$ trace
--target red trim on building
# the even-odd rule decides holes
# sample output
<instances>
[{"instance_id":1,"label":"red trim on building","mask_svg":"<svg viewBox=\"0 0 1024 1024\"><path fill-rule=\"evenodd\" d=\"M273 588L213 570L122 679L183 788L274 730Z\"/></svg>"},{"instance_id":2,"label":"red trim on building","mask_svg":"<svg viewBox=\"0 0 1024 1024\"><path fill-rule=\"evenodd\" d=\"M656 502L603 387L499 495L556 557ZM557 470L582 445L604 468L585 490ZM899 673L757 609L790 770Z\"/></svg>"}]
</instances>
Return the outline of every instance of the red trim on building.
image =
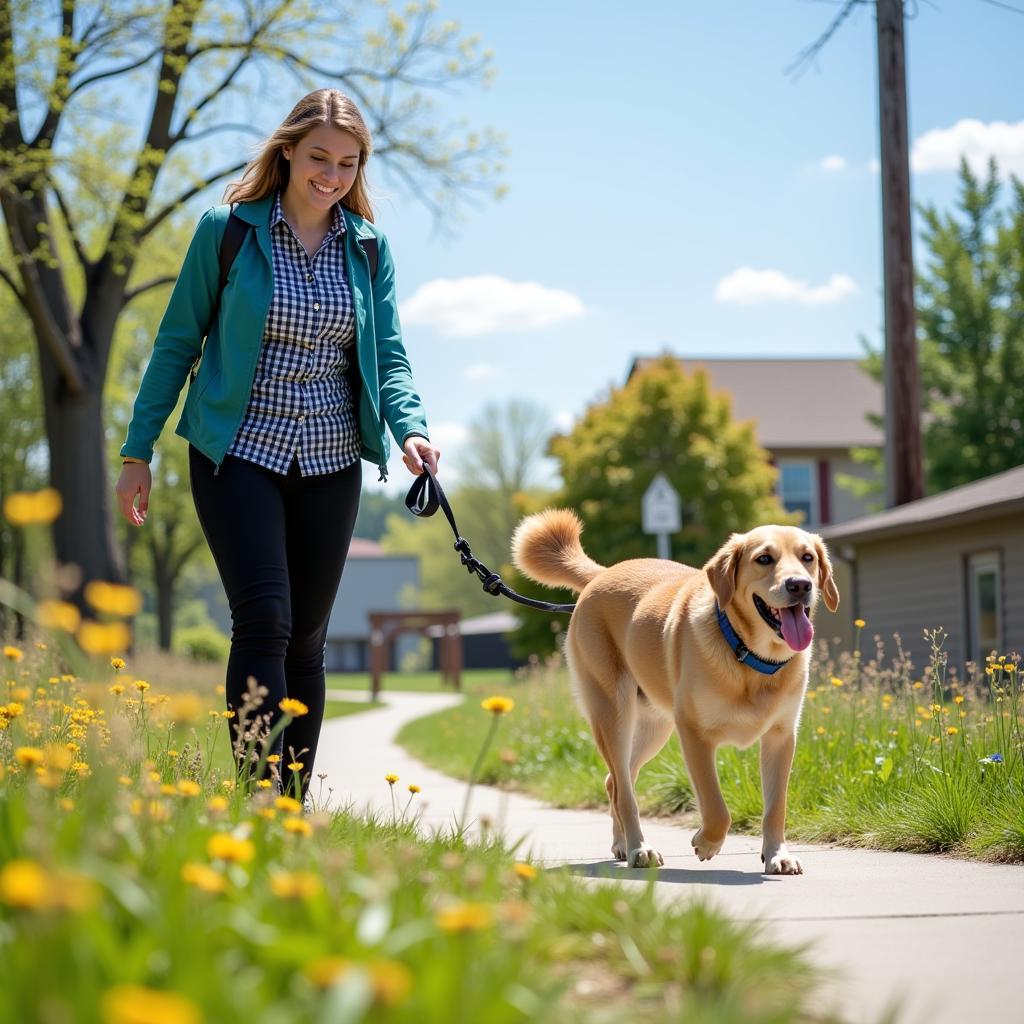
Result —
<instances>
[{"instance_id":1,"label":"red trim on building","mask_svg":"<svg viewBox=\"0 0 1024 1024\"><path fill-rule=\"evenodd\" d=\"M829 463L827 459L820 459L817 463L818 486L819 496L819 521L822 526L831 523L830 491L830 482Z\"/></svg>"}]
</instances>

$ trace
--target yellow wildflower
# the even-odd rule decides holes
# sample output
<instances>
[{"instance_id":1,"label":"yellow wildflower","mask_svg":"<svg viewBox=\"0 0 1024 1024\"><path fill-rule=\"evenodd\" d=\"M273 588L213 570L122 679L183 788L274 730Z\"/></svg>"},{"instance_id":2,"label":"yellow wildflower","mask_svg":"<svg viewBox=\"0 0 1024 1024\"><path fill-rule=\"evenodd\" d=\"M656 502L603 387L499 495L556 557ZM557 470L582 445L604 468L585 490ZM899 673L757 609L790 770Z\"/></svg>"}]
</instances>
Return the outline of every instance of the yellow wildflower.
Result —
<instances>
[{"instance_id":1,"label":"yellow wildflower","mask_svg":"<svg viewBox=\"0 0 1024 1024\"><path fill-rule=\"evenodd\" d=\"M285 830L293 834L300 834L304 836L310 836L313 830L310 822L303 818L299 817L289 817L282 822Z\"/></svg>"},{"instance_id":2,"label":"yellow wildflower","mask_svg":"<svg viewBox=\"0 0 1024 1024\"><path fill-rule=\"evenodd\" d=\"M392 773L390 773L385 776L385 780L388 784L392 786L399 781L399 775Z\"/></svg>"},{"instance_id":3,"label":"yellow wildflower","mask_svg":"<svg viewBox=\"0 0 1024 1024\"><path fill-rule=\"evenodd\" d=\"M286 714L296 717L300 717L306 715L310 709L301 701L291 698L286 697L279 702L279 708Z\"/></svg>"},{"instance_id":4,"label":"yellow wildflower","mask_svg":"<svg viewBox=\"0 0 1024 1024\"><path fill-rule=\"evenodd\" d=\"M199 795L201 791L201 786L195 781L187 779L180 779L177 784L177 791L181 796L190 798Z\"/></svg>"},{"instance_id":5,"label":"yellow wildflower","mask_svg":"<svg viewBox=\"0 0 1024 1024\"><path fill-rule=\"evenodd\" d=\"M109 693L115 696L119 696L124 693L125 687L121 684L114 684L109 687Z\"/></svg>"},{"instance_id":6,"label":"yellow wildflower","mask_svg":"<svg viewBox=\"0 0 1024 1024\"><path fill-rule=\"evenodd\" d=\"M838 677L834 676L830 678L831 684L835 687L840 687L844 685L843 680Z\"/></svg>"},{"instance_id":7,"label":"yellow wildflower","mask_svg":"<svg viewBox=\"0 0 1024 1024\"><path fill-rule=\"evenodd\" d=\"M221 893L227 888L227 880L222 874L205 864L193 862L182 864L181 873L181 878L188 884L208 893Z\"/></svg>"},{"instance_id":8,"label":"yellow wildflower","mask_svg":"<svg viewBox=\"0 0 1024 1024\"><path fill-rule=\"evenodd\" d=\"M863 628L867 625L864 619L859 618L854 620L854 624L858 629Z\"/></svg>"},{"instance_id":9,"label":"yellow wildflower","mask_svg":"<svg viewBox=\"0 0 1024 1024\"><path fill-rule=\"evenodd\" d=\"M5 517L13 526L22 526L52 523L62 512L62 500L59 492L52 488L47 488L34 492L13 492L4 500L3 509Z\"/></svg>"},{"instance_id":10,"label":"yellow wildflower","mask_svg":"<svg viewBox=\"0 0 1024 1024\"><path fill-rule=\"evenodd\" d=\"M117 622L105 624L87 620L82 622L77 634L79 644L87 653L99 655L104 654L109 655L127 648L131 641L131 630L124 622Z\"/></svg>"},{"instance_id":11,"label":"yellow wildflower","mask_svg":"<svg viewBox=\"0 0 1024 1024\"><path fill-rule=\"evenodd\" d=\"M236 714L234 710L227 710L221 713L221 717L225 719L233 719Z\"/></svg>"},{"instance_id":12,"label":"yellow wildflower","mask_svg":"<svg viewBox=\"0 0 1024 1024\"><path fill-rule=\"evenodd\" d=\"M217 795L210 798L207 803L207 810L211 813L216 815L225 812L229 806L227 799L222 796Z\"/></svg>"},{"instance_id":13,"label":"yellow wildflower","mask_svg":"<svg viewBox=\"0 0 1024 1024\"><path fill-rule=\"evenodd\" d=\"M947 735L952 736L957 734L960 730L955 726L950 726L946 728Z\"/></svg>"},{"instance_id":14,"label":"yellow wildflower","mask_svg":"<svg viewBox=\"0 0 1024 1024\"><path fill-rule=\"evenodd\" d=\"M84 595L87 602L99 612L124 617L130 617L138 614L142 607L142 595L134 587L94 580L86 585Z\"/></svg>"},{"instance_id":15,"label":"yellow wildflower","mask_svg":"<svg viewBox=\"0 0 1024 1024\"><path fill-rule=\"evenodd\" d=\"M123 658L117 657L111 658L111 666L116 673L125 668L126 663Z\"/></svg>"},{"instance_id":16,"label":"yellow wildflower","mask_svg":"<svg viewBox=\"0 0 1024 1024\"><path fill-rule=\"evenodd\" d=\"M275 801L275 808L291 813L300 813L302 809L302 804L298 801L291 797L285 796L278 796Z\"/></svg>"},{"instance_id":17,"label":"yellow wildflower","mask_svg":"<svg viewBox=\"0 0 1024 1024\"><path fill-rule=\"evenodd\" d=\"M47 872L36 862L26 859L18 859L8 862L0 871L0 901L9 906L25 909L41 909L50 905L52 894L51 880Z\"/></svg>"},{"instance_id":18,"label":"yellow wildflower","mask_svg":"<svg viewBox=\"0 0 1024 1024\"><path fill-rule=\"evenodd\" d=\"M136 680L133 685L138 692L143 693L149 689L150 685L147 681L143 680Z\"/></svg>"},{"instance_id":19,"label":"yellow wildflower","mask_svg":"<svg viewBox=\"0 0 1024 1024\"><path fill-rule=\"evenodd\" d=\"M340 957L331 956L314 959L304 966L303 972L309 981L319 988L326 989L341 981L353 970L363 970L368 976L375 1001L386 1006L395 1006L405 1001L412 990L413 978L408 968L398 961L386 960L371 961L365 964L357 964Z\"/></svg>"},{"instance_id":20,"label":"yellow wildflower","mask_svg":"<svg viewBox=\"0 0 1024 1024\"><path fill-rule=\"evenodd\" d=\"M958 704L958 705L963 703L966 698L962 695L956 695L954 698L954 703Z\"/></svg>"},{"instance_id":21,"label":"yellow wildflower","mask_svg":"<svg viewBox=\"0 0 1024 1024\"><path fill-rule=\"evenodd\" d=\"M24 767L33 767L37 765L41 765L44 761L44 755L42 750L34 747L23 746L16 749L15 754L15 760Z\"/></svg>"},{"instance_id":22,"label":"yellow wildflower","mask_svg":"<svg viewBox=\"0 0 1024 1024\"><path fill-rule=\"evenodd\" d=\"M322 886L318 877L311 872L305 871L295 872L275 872L270 875L270 887L273 894L284 899L302 900L314 897L321 891Z\"/></svg>"},{"instance_id":23,"label":"yellow wildflower","mask_svg":"<svg viewBox=\"0 0 1024 1024\"><path fill-rule=\"evenodd\" d=\"M304 767L304 762L293 761L287 765L288 769L293 772L301 772Z\"/></svg>"},{"instance_id":24,"label":"yellow wildflower","mask_svg":"<svg viewBox=\"0 0 1024 1024\"><path fill-rule=\"evenodd\" d=\"M212 859L218 859L233 863L244 864L252 860L255 850L253 843L249 840L237 838L229 833L221 832L211 836L207 843L207 854Z\"/></svg>"},{"instance_id":25,"label":"yellow wildflower","mask_svg":"<svg viewBox=\"0 0 1024 1024\"><path fill-rule=\"evenodd\" d=\"M275 764L279 763L282 759L280 754L275 754L268 755L267 760L268 764Z\"/></svg>"},{"instance_id":26,"label":"yellow wildflower","mask_svg":"<svg viewBox=\"0 0 1024 1024\"><path fill-rule=\"evenodd\" d=\"M826 729L822 726L818 726L815 732L819 735L826 735Z\"/></svg>"},{"instance_id":27,"label":"yellow wildflower","mask_svg":"<svg viewBox=\"0 0 1024 1024\"><path fill-rule=\"evenodd\" d=\"M481 702L481 707L485 710L497 716L510 712L514 707L514 700L510 698L501 696L492 696Z\"/></svg>"},{"instance_id":28,"label":"yellow wildflower","mask_svg":"<svg viewBox=\"0 0 1024 1024\"><path fill-rule=\"evenodd\" d=\"M270 789L273 783L270 779L259 779L256 784L257 788L264 789Z\"/></svg>"},{"instance_id":29,"label":"yellow wildflower","mask_svg":"<svg viewBox=\"0 0 1024 1024\"><path fill-rule=\"evenodd\" d=\"M24 652L17 647L10 645L6 645L3 650L4 656L9 660L16 663L21 661L24 656Z\"/></svg>"},{"instance_id":30,"label":"yellow wildflower","mask_svg":"<svg viewBox=\"0 0 1024 1024\"><path fill-rule=\"evenodd\" d=\"M421 787L415 784L408 784L408 791L413 795L417 794L421 792Z\"/></svg>"},{"instance_id":31,"label":"yellow wildflower","mask_svg":"<svg viewBox=\"0 0 1024 1024\"><path fill-rule=\"evenodd\" d=\"M530 864L523 862L516 862L513 866L513 870L518 877L525 880L531 880L537 877L537 870Z\"/></svg>"},{"instance_id":32,"label":"yellow wildflower","mask_svg":"<svg viewBox=\"0 0 1024 1024\"><path fill-rule=\"evenodd\" d=\"M445 932L454 933L483 930L493 924L493 914L490 906L480 903L462 902L443 909L436 914L435 919L439 927Z\"/></svg>"},{"instance_id":33,"label":"yellow wildflower","mask_svg":"<svg viewBox=\"0 0 1024 1024\"><path fill-rule=\"evenodd\" d=\"M202 1024L202 1014L199 1007L187 997L174 992L159 990L137 985L118 985L104 993L102 1004L102 1024Z\"/></svg>"},{"instance_id":34,"label":"yellow wildflower","mask_svg":"<svg viewBox=\"0 0 1024 1024\"><path fill-rule=\"evenodd\" d=\"M48 600L39 603L37 610L37 618L39 623L43 628L60 630L70 633L74 633L81 623L81 613L76 606L67 602Z\"/></svg>"}]
</instances>

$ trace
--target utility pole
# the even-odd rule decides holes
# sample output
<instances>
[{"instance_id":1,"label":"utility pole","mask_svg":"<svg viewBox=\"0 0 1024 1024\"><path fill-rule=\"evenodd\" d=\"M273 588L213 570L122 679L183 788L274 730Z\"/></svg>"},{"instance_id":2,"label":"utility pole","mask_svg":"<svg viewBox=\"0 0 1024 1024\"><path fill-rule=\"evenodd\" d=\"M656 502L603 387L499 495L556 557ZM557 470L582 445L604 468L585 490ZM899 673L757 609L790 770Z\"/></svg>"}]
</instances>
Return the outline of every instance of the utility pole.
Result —
<instances>
[{"instance_id":1,"label":"utility pole","mask_svg":"<svg viewBox=\"0 0 1024 1024\"><path fill-rule=\"evenodd\" d=\"M883 240L885 348L885 451L887 508L903 504L924 496L920 421L920 378L918 369L914 291L905 61L903 0L876 0Z\"/></svg>"}]
</instances>

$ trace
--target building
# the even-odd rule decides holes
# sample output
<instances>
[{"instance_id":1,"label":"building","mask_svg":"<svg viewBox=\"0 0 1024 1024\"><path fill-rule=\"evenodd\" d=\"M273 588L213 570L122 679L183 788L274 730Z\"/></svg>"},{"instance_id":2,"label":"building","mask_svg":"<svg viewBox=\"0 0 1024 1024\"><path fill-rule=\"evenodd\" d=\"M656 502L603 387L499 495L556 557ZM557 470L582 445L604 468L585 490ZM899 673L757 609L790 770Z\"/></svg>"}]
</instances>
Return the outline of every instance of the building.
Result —
<instances>
[{"instance_id":1,"label":"building","mask_svg":"<svg viewBox=\"0 0 1024 1024\"><path fill-rule=\"evenodd\" d=\"M950 664L962 667L968 661L978 662L990 653L1024 652L1024 465L930 497L821 529L833 556L849 566L850 594L845 594L847 619L864 618L869 633L879 632L892 654L891 635L897 632L918 669L928 663L929 645L922 632L940 627L949 635L945 645Z\"/></svg>"},{"instance_id":2,"label":"building","mask_svg":"<svg viewBox=\"0 0 1024 1024\"><path fill-rule=\"evenodd\" d=\"M686 373L706 372L712 392L729 394L735 420L755 420L758 443L766 449L779 471L777 487L785 509L804 513L804 525L811 529L852 519L868 512L867 503L840 487L836 477L841 474L868 479L874 474L866 467L852 460L851 448L882 448L882 431L868 420L869 414L882 415L884 402L882 386L867 375L855 359L821 358L685 358L679 360ZM640 356L633 361L629 376L657 358Z\"/></svg>"}]
</instances>

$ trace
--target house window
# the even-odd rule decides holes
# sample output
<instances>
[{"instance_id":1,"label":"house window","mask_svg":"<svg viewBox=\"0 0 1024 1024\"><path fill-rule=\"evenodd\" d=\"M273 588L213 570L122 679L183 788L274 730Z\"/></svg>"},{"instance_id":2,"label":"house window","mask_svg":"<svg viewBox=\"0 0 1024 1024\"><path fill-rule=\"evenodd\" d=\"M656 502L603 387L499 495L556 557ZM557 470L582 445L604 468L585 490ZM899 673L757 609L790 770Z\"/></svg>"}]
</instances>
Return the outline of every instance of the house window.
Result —
<instances>
[{"instance_id":1,"label":"house window","mask_svg":"<svg viewBox=\"0 0 1024 1024\"><path fill-rule=\"evenodd\" d=\"M778 464L779 472L777 485L779 497L785 509L790 512L800 512L804 515L803 524L817 524L819 520L817 505L815 462L810 461L780 460Z\"/></svg>"},{"instance_id":2,"label":"house window","mask_svg":"<svg viewBox=\"0 0 1024 1024\"><path fill-rule=\"evenodd\" d=\"M1002 645L1001 626L1001 576L999 555L996 551L971 555L968 560L968 616L970 645L969 658L980 664L988 654L994 651L998 652Z\"/></svg>"}]
</instances>

